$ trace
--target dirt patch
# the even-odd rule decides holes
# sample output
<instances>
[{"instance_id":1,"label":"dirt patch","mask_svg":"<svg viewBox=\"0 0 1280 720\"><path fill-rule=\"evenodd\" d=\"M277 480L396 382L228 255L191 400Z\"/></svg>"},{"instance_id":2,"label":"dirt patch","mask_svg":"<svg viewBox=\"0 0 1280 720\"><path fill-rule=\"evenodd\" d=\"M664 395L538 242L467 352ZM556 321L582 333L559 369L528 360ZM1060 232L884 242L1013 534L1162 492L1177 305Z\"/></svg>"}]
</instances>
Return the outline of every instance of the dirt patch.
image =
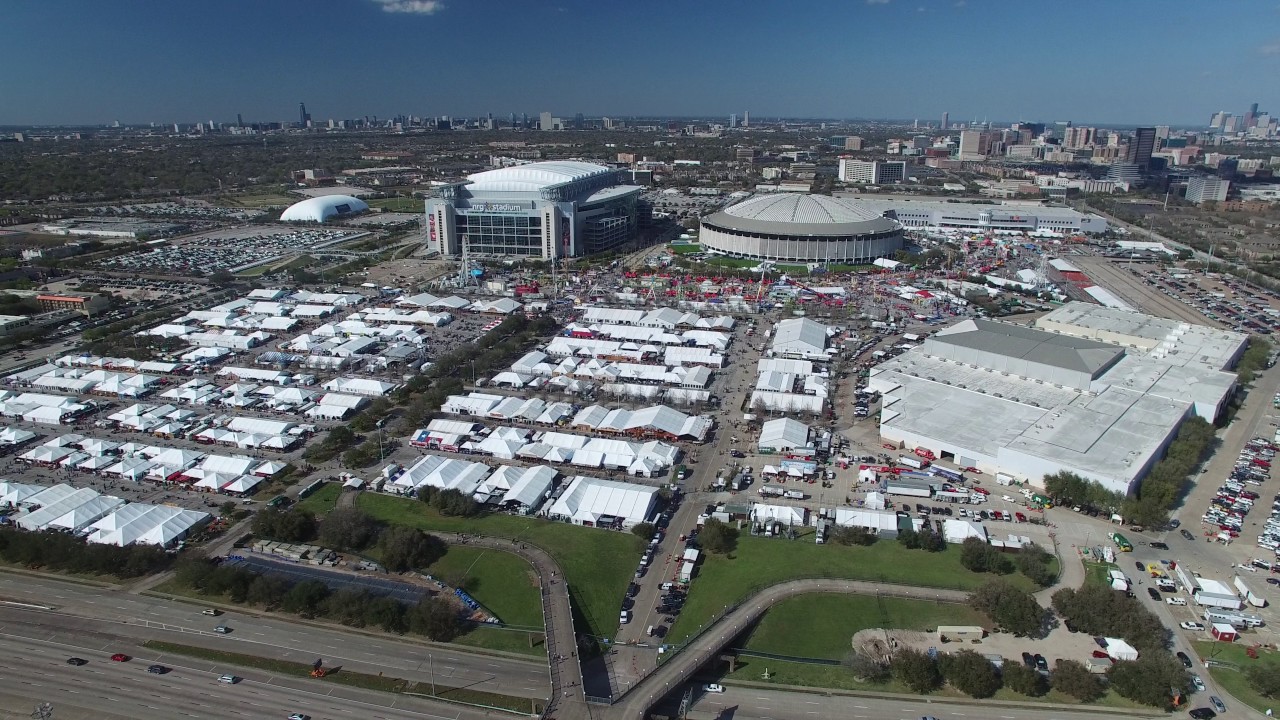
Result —
<instances>
[{"instance_id":1,"label":"dirt patch","mask_svg":"<svg viewBox=\"0 0 1280 720\"><path fill-rule=\"evenodd\" d=\"M893 629L865 629L855 634L852 639L852 648L870 656L883 658L885 653L891 653L902 647L910 647L923 652L933 647L940 653L969 649L985 655L999 655L1010 660L1019 661L1023 652L1044 654L1051 668L1057 659L1072 659L1083 662L1089 659L1093 650L1100 649L1091 636L1083 633L1070 633L1062 626L1057 626L1043 639L1019 638L1007 633L990 633L982 641L941 643L934 632L908 631Z\"/></svg>"}]
</instances>

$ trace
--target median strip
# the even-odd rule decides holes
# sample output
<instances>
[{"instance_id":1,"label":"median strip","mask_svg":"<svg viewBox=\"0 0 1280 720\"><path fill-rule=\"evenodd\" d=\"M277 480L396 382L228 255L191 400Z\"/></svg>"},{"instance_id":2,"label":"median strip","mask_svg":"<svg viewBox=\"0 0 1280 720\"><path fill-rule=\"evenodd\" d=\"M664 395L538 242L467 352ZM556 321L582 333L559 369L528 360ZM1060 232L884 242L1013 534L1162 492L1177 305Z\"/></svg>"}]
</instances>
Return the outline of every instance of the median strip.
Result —
<instances>
[{"instance_id":1,"label":"median strip","mask_svg":"<svg viewBox=\"0 0 1280 720\"><path fill-rule=\"evenodd\" d=\"M450 686L412 681L404 679L337 669L320 678L316 678L317 682L330 682L363 689L433 698L455 703L499 709L521 714L541 714L545 704L537 700ZM199 647L157 640L148 640L141 645L154 651L202 659L217 663L255 669L286 676L309 678L314 668L309 664Z\"/></svg>"}]
</instances>

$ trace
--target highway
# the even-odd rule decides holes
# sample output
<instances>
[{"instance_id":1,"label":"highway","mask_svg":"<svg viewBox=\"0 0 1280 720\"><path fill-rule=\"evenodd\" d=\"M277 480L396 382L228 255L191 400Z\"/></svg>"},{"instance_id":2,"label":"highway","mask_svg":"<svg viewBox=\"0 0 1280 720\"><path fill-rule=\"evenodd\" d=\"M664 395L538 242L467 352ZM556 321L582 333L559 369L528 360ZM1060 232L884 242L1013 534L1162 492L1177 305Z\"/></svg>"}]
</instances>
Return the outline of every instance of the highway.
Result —
<instances>
[{"instance_id":1,"label":"highway","mask_svg":"<svg viewBox=\"0 0 1280 720\"><path fill-rule=\"evenodd\" d=\"M153 639L307 663L323 657L327 666L339 665L356 672L380 673L426 683L433 679L443 684L529 698L548 697L548 672L544 661L465 653L450 647L403 642L379 633L366 634L246 612L230 611L216 618L200 615L201 605L130 594L120 590L97 588L42 577L0 573L0 604L0 624L12 633L28 634L29 630L66 635L70 631L121 633L121 628L127 625L127 636L136 642ZM51 606L50 611L8 604L14 602ZM227 635L215 634L212 628L223 623L233 630Z\"/></svg>"},{"instance_id":2,"label":"highway","mask_svg":"<svg viewBox=\"0 0 1280 720\"><path fill-rule=\"evenodd\" d=\"M26 717L42 701L52 704L56 720L170 720L181 717L219 719L285 718L295 712L309 715L315 720L338 718L385 718L389 720L432 718L468 720L494 716L464 707L422 702L416 699L301 678L274 677L267 673L214 666L200 660L140 653L127 662L110 661L114 647L105 647L93 636L80 637L77 642L31 640L0 632L0 707L16 713L11 717ZM156 662L171 669L163 675L147 673L147 667ZM234 684L220 683L218 677L229 672L243 679ZM66 664L67 657L88 659L88 664L77 667Z\"/></svg>"}]
</instances>

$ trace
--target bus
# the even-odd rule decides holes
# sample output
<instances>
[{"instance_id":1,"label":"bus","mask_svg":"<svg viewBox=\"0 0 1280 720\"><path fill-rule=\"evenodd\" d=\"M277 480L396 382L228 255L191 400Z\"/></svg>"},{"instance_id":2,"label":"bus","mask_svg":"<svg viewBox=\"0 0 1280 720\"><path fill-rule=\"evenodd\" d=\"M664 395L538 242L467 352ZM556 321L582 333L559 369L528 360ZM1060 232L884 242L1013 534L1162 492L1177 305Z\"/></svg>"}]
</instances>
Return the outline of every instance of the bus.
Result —
<instances>
[{"instance_id":1,"label":"bus","mask_svg":"<svg viewBox=\"0 0 1280 720\"><path fill-rule=\"evenodd\" d=\"M1133 545L1122 535L1115 532L1109 533L1109 538L1116 547L1122 552L1133 552Z\"/></svg>"}]
</instances>

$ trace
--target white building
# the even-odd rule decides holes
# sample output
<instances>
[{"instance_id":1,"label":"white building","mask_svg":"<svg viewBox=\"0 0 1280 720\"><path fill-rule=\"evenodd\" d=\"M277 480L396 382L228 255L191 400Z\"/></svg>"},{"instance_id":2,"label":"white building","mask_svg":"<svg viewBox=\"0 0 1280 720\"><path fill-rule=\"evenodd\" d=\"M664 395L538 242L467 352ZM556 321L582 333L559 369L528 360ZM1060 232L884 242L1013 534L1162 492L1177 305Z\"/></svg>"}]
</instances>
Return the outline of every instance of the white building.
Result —
<instances>
[{"instance_id":1,"label":"white building","mask_svg":"<svg viewBox=\"0 0 1280 720\"><path fill-rule=\"evenodd\" d=\"M881 199L860 196L859 200L868 210L891 217L907 228L952 230L981 232L1000 231L1032 232L1047 231L1062 234L1100 234L1107 230L1107 219L1094 214L1084 214L1070 208L1047 206L1032 202L1012 202L997 204L919 201L906 199Z\"/></svg>"},{"instance_id":2,"label":"white building","mask_svg":"<svg viewBox=\"0 0 1280 720\"><path fill-rule=\"evenodd\" d=\"M810 446L809 437L810 430L808 426L795 420L787 418L780 418L764 423L758 443L759 452L766 453L781 452Z\"/></svg>"},{"instance_id":3,"label":"white building","mask_svg":"<svg viewBox=\"0 0 1280 720\"><path fill-rule=\"evenodd\" d=\"M828 347L828 327L807 318L788 318L777 323L771 347L772 357L824 361L829 360Z\"/></svg>"},{"instance_id":4,"label":"white building","mask_svg":"<svg viewBox=\"0 0 1280 720\"><path fill-rule=\"evenodd\" d=\"M1098 482L1109 489L1126 495L1162 456L1185 419L1197 415L1213 422L1235 389L1235 375L1212 366L1235 353L1223 349L1212 362L1203 365L1180 354L1173 359L1085 337L986 320L969 319L934 334L917 347L872 369L869 388L882 393L881 436L908 449L924 448L958 464L1007 474L1039 485L1046 474L1068 471ZM1141 335L1140 327L1116 323L1109 332ZM1058 327L1073 323L1066 311L1051 321ZM1079 329L1079 334L1098 333L1096 329ZM1100 308L1095 313L1122 313ZM1195 333L1185 332L1179 337L1195 337Z\"/></svg>"},{"instance_id":5,"label":"white building","mask_svg":"<svg viewBox=\"0 0 1280 720\"><path fill-rule=\"evenodd\" d=\"M884 184L906 182L906 163L901 161L863 161L845 158L839 161L839 179L844 182L850 183L879 185Z\"/></svg>"},{"instance_id":6,"label":"white building","mask_svg":"<svg viewBox=\"0 0 1280 720\"><path fill-rule=\"evenodd\" d=\"M573 478L546 513L550 518L588 526L618 528L628 528L645 521L652 515L657 499L657 488L621 482L579 476Z\"/></svg>"},{"instance_id":7,"label":"white building","mask_svg":"<svg viewBox=\"0 0 1280 720\"><path fill-rule=\"evenodd\" d=\"M1221 202L1226 200L1230 186L1230 181L1216 176L1204 176L1198 175L1189 178L1186 193L1186 199L1190 202L1197 204L1202 204L1210 201Z\"/></svg>"}]
</instances>

